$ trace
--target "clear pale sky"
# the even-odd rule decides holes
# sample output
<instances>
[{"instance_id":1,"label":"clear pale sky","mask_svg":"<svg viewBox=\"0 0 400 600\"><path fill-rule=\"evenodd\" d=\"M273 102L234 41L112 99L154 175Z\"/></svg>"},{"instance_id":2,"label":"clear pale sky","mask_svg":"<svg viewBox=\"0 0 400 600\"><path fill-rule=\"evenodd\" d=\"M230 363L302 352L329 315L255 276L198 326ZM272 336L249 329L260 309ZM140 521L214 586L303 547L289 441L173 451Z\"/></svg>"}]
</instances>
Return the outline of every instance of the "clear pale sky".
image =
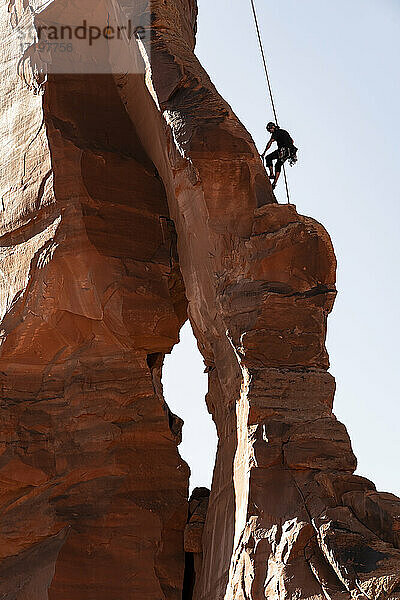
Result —
<instances>
[{"instance_id":1,"label":"clear pale sky","mask_svg":"<svg viewBox=\"0 0 400 600\"><path fill-rule=\"evenodd\" d=\"M357 473L372 479L380 490L400 494L400 368L399 196L400 88L399 70L400 48L400 0L256 0L281 125L290 131L300 151L298 165L292 169L288 167L292 200L300 213L314 217L326 227L332 238L338 259L338 296L333 314L329 320L328 348L331 356L331 371L338 382L334 413L347 426L359 464ZM250 0L199 0L199 22L197 54L216 86L248 129L262 153L268 138L265 126L272 117L250 9ZM203 363L187 323L182 333L182 341L166 359L164 376L165 394L170 407L185 420L184 440L179 450L192 469L191 486L210 485L215 449L215 429L205 408L204 397L207 387ZM279 202L285 202L283 182L276 191Z\"/></svg>"}]
</instances>

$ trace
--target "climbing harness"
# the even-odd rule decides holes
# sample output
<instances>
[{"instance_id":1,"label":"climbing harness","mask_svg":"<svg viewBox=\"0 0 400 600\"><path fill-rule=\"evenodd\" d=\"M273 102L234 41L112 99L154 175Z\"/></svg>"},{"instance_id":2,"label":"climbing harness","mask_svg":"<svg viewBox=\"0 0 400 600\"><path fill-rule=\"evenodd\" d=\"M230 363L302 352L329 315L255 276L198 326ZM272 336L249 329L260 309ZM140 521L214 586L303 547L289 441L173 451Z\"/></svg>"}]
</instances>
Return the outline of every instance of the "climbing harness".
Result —
<instances>
[{"instance_id":1,"label":"climbing harness","mask_svg":"<svg viewBox=\"0 0 400 600\"><path fill-rule=\"evenodd\" d=\"M283 147L279 149L279 157L282 164L287 161L289 162L290 166L294 166L297 162L297 148L293 147Z\"/></svg>"},{"instance_id":2,"label":"climbing harness","mask_svg":"<svg viewBox=\"0 0 400 600\"><path fill-rule=\"evenodd\" d=\"M263 63L267 82L267 84L273 112L276 124L279 128L279 125L275 103L274 97L271 84L267 63L262 40L260 30L256 9L254 0L250 0L254 19L255 26L256 30ZM285 167L283 164L283 169L286 189L287 201L290 205L290 196L287 177ZM291 166L297 161L297 156L291 157L287 157Z\"/></svg>"}]
</instances>

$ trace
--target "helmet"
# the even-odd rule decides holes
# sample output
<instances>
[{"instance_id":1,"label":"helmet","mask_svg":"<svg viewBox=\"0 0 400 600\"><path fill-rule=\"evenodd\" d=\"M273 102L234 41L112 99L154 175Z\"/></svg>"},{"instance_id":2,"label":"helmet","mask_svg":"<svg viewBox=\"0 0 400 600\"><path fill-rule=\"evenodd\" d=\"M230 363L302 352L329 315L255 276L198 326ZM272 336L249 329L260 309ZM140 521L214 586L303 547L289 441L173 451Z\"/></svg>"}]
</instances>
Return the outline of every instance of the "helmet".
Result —
<instances>
[{"instance_id":1,"label":"helmet","mask_svg":"<svg viewBox=\"0 0 400 600\"><path fill-rule=\"evenodd\" d=\"M269 122L266 128L268 129L266 130L270 130L271 126L274 127L276 127L276 124L272 122Z\"/></svg>"}]
</instances>

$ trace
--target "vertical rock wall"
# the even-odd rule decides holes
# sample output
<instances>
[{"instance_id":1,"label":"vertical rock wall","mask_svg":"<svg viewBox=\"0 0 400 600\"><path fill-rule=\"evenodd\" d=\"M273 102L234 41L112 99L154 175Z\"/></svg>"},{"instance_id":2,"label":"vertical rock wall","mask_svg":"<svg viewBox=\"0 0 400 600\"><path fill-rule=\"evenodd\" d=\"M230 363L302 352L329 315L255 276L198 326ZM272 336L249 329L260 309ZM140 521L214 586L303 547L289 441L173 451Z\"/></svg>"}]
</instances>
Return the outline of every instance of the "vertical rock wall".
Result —
<instances>
[{"instance_id":1,"label":"vertical rock wall","mask_svg":"<svg viewBox=\"0 0 400 600\"><path fill-rule=\"evenodd\" d=\"M335 298L335 257L328 234L316 221L298 215L294 206L277 206L252 139L219 95L194 55L196 8L195 0L152 1L152 56L141 56L147 65L146 76L117 74L113 76L50 76L38 95L16 73L17 49L4 45L1 133L9 148L3 155L2 265L2 316L0 435L0 596L7 600L158 599L194 598L198 600L321 599L400 599L399 499L376 492L372 483L352 474L357 466L346 430L331 414L335 387L325 347L326 322ZM220 437L206 519L190 509L186 538L193 566L184 581L184 532L188 511L187 493L188 471L177 452L181 422L166 408L160 383L163 355L171 349L188 313L209 373L208 405ZM2 6L2 37L9 39L10 16ZM197 529L204 527L201 546ZM11 4L23 14L27 7Z\"/></svg>"},{"instance_id":2,"label":"vertical rock wall","mask_svg":"<svg viewBox=\"0 0 400 600\"><path fill-rule=\"evenodd\" d=\"M178 340L178 330L186 319L186 300L177 260L175 228L169 216L164 186L141 144L119 96L112 76L49 76L44 92L38 94L17 74L18 48L12 46L12 28L7 7L1 6L2 34L9 44L3 44L2 77L3 86L1 119L3 208L1 213L2 335L0 371L0 597L8 600L144 598L181 598L184 565L183 534L187 514L188 468L177 453L182 422L170 412L162 397L161 368L163 357ZM21 19L29 9L17 5Z\"/></svg>"}]
</instances>

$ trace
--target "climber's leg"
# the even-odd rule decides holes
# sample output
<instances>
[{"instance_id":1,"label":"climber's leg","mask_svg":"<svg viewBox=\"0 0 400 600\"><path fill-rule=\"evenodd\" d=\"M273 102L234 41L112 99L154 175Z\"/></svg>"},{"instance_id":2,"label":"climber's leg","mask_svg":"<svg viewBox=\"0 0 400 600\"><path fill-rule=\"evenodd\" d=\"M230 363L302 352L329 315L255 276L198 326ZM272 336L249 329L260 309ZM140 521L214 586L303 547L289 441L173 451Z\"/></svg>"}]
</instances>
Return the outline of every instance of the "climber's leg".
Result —
<instances>
[{"instance_id":1,"label":"climber's leg","mask_svg":"<svg viewBox=\"0 0 400 600\"><path fill-rule=\"evenodd\" d=\"M278 159L276 163L275 169L275 173L274 180L272 186L272 187L274 190L276 186L280 176L282 167L282 163L280 159Z\"/></svg>"},{"instance_id":2,"label":"climber's leg","mask_svg":"<svg viewBox=\"0 0 400 600\"><path fill-rule=\"evenodd\" d=\"M265 157L265 165L269 170L269 177L272 179L276 178L275 177L273 167L273 161L279 159L279 152L276 150Z\"/></svg>"}]
</instances>

